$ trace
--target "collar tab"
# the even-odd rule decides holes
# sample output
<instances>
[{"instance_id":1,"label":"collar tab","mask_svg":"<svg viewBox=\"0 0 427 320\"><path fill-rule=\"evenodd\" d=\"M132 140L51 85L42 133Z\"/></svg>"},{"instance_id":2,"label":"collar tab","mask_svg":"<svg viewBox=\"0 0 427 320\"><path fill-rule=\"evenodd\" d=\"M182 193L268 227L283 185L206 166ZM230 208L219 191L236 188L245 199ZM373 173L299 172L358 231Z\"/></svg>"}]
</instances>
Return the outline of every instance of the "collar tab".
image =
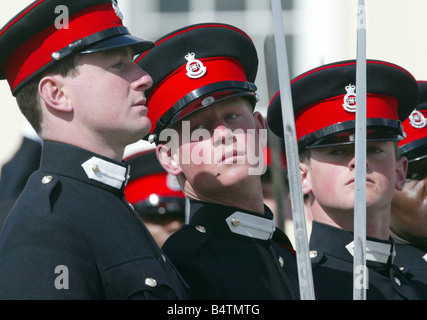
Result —
<instances>
[{"instance_id":1,"label":"collar tab","mask_svg":"<svg viewBox=\"0 0 427 320\"><path fill-rule=\"evenodd\" d=\"M387 263L391 256L391 263L393 263L396 254L394 244L390 244L366 240L366 260L378 262L383 263ZM353 241L347 245L346 248L353 257L354 255L354 241Z\"/></svg>"},{"instance_id":2,"label":"collar tab","mask_svg":"<svg viewBox=\"0 0 427 320\"><path fill-rule=\"evenodd\" d=\"M271 239L273 234L275 230L275 225L274 218L271 220L242 212L237 211L225 219L229 228L231 232L249 237L258 239L265 240Z\"/></svg>"},{"instance_id":3,"label":"collar tab","mask_svg":"<svg viewBox=\"0 0 427 320\"><path fill-rule=\"evenodd\" d=\"M85 162L81 165L83 168L89 179L92 179L115 188L120 189L128 183L129 177L129 173L126 167L98 158L95 156Z\"/></svg>"}]
</instances>

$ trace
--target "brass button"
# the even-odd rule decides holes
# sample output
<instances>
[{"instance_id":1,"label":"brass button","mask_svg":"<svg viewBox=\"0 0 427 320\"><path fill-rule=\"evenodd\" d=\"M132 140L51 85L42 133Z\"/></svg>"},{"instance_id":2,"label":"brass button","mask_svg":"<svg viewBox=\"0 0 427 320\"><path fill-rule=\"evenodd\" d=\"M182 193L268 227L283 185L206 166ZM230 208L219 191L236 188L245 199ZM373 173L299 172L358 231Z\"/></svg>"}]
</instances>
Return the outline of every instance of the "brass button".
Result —
<instances>
[{"instance_id":1,"label":"brass button","mask_svg":"<svg viewBox=\"0 0 427 320\"><path fill-rule=\"evenodd\" d=\"M284 261L282 257L280 255L278 260L281 268L283 268L284 265Z\"/></svg>"},{"instance_id":2,"label":"brass button","mask_svg":"<svg viewBox=\"0 0 427 320\"><path fill-rule=\"evenodd\" d=\"M41 181L43 183L41 184L46 184L50 183L53 179L53 176L49 176L51 175L47 176L44 176Z\"/></svg>"},{"instance_id":3,"label":"brass button","mask_svg":"<svg viewBox=\"0 0 427 320\"><path fill-rule=\"evenodd\" d=\"M400 287L401 287L401 283L400 279L399 279L396 277L394 277L394 280L396 284Z\"/></svg>"},{"instance_id":4,"label":"brass button","mask_svg":"<svg viewBox=\"0 0 427 320\"><path fill-rule=\"evenodd\" d=\"M311 250L309 253L309 257L312 259L318 256L318 254L317 250Z\"/></svg>"},{"instance_id":5,"label":"brass button","mask_svg":"<svg viewBox=\"0 0 427 320\"><path fill-rule=\"evenodd\" d=\"M206 228L200 225L199 225L195 227L196 230L202 233L206 233Z\"/></svg>"},{"instance_id":6,"label":"brass button","mask_svg":"<svg viewBox=\"0 0 427 320\"><path fill-rule=\"evenodd\" d=\"M145 280L145 284L148 286L152 287L156 287L157 285L157 281L155 279L151 278L146 278Z\"/></svg>"},{"instance_id":7,"label":"brass button","mask_svg":"<svg viewBox=\"0 0 427 320\"><path fill-rule=\"evenodd\" d=\"M233 226L238 226L240 224L240 220L236 218L233 218L231 221L231 222Z\"/></svg>"},{"instance_id":8,"label":"brass button","mask_svg":"<svg viewBox=\"0 0 427 320\"><path fill-rule=\"evenodd\" d=\"M97 164L94 164L92 167L93 172L99 172L99 168Z\"/></svg>"}]
</instances>

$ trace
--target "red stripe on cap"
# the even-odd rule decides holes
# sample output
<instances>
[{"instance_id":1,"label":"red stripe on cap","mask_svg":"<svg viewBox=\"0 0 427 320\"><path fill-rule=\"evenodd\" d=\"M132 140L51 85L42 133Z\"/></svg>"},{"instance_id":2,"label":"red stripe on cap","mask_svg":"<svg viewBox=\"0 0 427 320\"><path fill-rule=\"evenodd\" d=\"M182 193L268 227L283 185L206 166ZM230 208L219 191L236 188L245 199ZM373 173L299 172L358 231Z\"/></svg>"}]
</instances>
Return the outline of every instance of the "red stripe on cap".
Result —
<instances>
[{"instance_id":1,"label":"red stripe on cap","mask_svg":"<svg viewBox=\"0 0 427 320\"><path fill-rule=\"evenodd\" d=\"M410 118L407 118L403 123L404 132L407 134L407 137L399 142L399 147L410 143L416 140L422 139L427 137L427 126L420 128L413 127L410 123ZM419 112L423 114L423 115L427 120L427 110L418 110Z\"/></svg>"},{"instance_id":2,"label":"red stripe on cap","mask_svg":"<svg viewBox=\"0 0 427 320\"><path fill-rule=\"evenodd\" d=\"M345 95L342 95L324 100L311 105L304 108L295 114L295 121L297 137L298 141L304 136L338 123L354 120L356 113L352 113L345 110L343 107L344 100L343 99ZM378 94L367 94L367 118L382 118L394 120L399 120L398 113L398 100L392 97Z\"/></svg>"},{"instance_id":3,"label":"red stripe on cap","mask_svg":"<svg viewBox=\"0 0 427 320\"><path fill-rule=\"evenodd\" d=\"M0 37L11 27L18 21L23 18L26 14L45 1L47 0L40 0L39 2L35 3L24 11L20 16L16 17L16 19L9 23L0 33Z\"/></svg>"},{"instance_id":4,"label":"red stripe on cap","mask_svg":"<svg viewBox=\"0 0 427 320\"><path fill-rule=\"evenodd\" d=\"M142 201L147 200L151 194L155 194L160 197L167 197L184 198L184 195L182 191L175 191L168 188L167 183L167 173L165 172L163 173L151 174L129 182L124 191L127 200L132 204Z\"/></svg>"},{"instance_id":5,"label":"red stripe on cap","mask_svg":"<svg viewBox=\"0 0 427 320\"><path fill-rule=\"evenodd\" d=\"M147 116L152 122L151 134L154 131L157 120L178 101L183 97L192 91L213 83L224 81L247 81L244 67L236 60L226 57L215 57L213 58L198 59L205 65L207 71L201 78L194 79L187 76L186 64L183 65L157 85L157 86L151 93L147 100L148 112ZM183 55L183 60L186 60ZM197 59L197 54L195 58Z\"/></svg>"},{"instance_id":6,"label":"red stripe on cap","mask_svg":"<svg viewBox=\"0 0 427 320\"><path fill-rule=\"evenodd\" d=\"M3 69L12 91L24 80L33 74L47 64L52 61L51 54L66 47L75 41L104 30L115 27L122 26L122 21L119 19L110 3L106 3L88 8L69 17L69 21L68 28L57 29L54 24L42 31L27 41L15 50L5 62Z\"/></svg>"}]
</instances>

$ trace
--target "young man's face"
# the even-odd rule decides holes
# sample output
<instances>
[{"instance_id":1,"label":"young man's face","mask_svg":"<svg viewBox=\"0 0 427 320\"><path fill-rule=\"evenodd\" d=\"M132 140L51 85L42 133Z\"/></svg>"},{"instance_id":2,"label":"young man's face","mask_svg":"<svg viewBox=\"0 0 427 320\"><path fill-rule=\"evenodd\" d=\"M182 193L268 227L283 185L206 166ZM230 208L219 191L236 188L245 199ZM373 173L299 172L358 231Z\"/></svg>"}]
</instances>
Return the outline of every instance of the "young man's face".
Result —
<instances>
[{"instance_id":1,"label":"young man's face","mask_svg":"<svg viewBox=\"0 0 427 320\"><path fill-rule=\"evenodd\" d=\"M427 160L422 163L413 165L418 166L418 170L423 173L416 177L407 179L404 187L402 191L396 191L392 202L391 229L396 235L404 239L417 244L427 245L427 181L426 170ZM411 163L409 167L411 168Z\"/></svg>"},{"instance_id":2,"label":"young man's face","mask_svg":"<svg viewBox=\"0 0 427 320\"><path fill-rule=\"evenodd\" d=\"M180 143L178 148L180 168L186 179L193 189L203 193L219 192L225 188L232 186L244 185L244 183L251 174L259 176L265 164L262 155L262 149L266 141L259 140L260 129L265 129L265 124L262 116L259 112L252 113L250 104L246 99L234 98L205 108L186 118L189 130L192 135L190 141L184 139L186 126L183 122L180 128Z\"/></svg>"},{"instance_id":3,"label":"young man's face","mask_svg":"<svg viewBox=\"0 0 427 320\"><path fill-rule=\"evenodd\" d=\"M345 146L339 146L314 149L310 149L311 157L309 163L302 164L307 171L306 179L303 183L312 193L319 205L326 212L334 212L337 210L354 210L355 180L355 166L354 145L347 145ZM366 198L367 208L377 209L377 210L389 208L395 189L399 189L403 186L402 181L406 172L406 157L396 160L395 149L393 142L369 142L367 146Z\"/></svg>"},{"instance_id":4,"label":"young man's face","mask_svg":"<svg viewBox=\"0 0 427 320\"><path fill-rule=\"evenodd\" d=\"M81 128L91 134L120 145L126 145L140 139L148 133L152 125L146 116L147 112L146 101L144 91L152 86L152 80L150 76L135 64L132 60L133 55L130 49L122 48L98 53L84 54L79 58L76 77L66 77L65 82L67 96L74 108L74 116Z\"/></svg>"}]
</instances>

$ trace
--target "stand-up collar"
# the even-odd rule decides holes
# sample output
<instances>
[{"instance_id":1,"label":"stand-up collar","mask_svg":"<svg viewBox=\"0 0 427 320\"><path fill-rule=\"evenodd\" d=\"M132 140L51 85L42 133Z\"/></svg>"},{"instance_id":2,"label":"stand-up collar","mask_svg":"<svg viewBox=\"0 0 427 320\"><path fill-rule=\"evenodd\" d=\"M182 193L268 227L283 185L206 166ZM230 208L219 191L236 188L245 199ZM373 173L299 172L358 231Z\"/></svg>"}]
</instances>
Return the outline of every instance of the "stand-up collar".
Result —
<instances>
[{"instance_id":1,"label":"stand-up collar","mask_svg":"<svg viewBox=\"0 0 427 320\"><path fill-rule=\"evenodd\" d=\"M265 214L260 214L234 207L218 204L202 202L194 200L190 200L190 224L205 230L213 231L217 233L228 234L232 233L252 238L263 240L271 239L275 230L274 216L269 208L265 206Z\"/></svg>"},{"instance_id":2,"label":"stand-up collar","mask_svg":"<svg viewBox=\"0 0 427 320\"><path fill-rule=\"evenodd\" d=\"M70 177L87 183L92 184L106 188L111 191L123 191L129 177L130 167L124 162L119 162L95 153L72 145L51 141L44 141L41 164L41 170L56 174Z\"/></svg>"},{"instance_id":3,"label":"stand-up collar","mask_svg":"<svg viewBox=\"0 0 427 320\"><path fill-rule=\"evenodd\" d=\"M353 261L354 242L354 233L349 231L345 230L321 223L313 221L312 227L312 231L310 239L310 248L316 250L322 250L325 254L339 258L351 262ZM390 237L388 241L367 237L366 244L366 260L372 262L392 264L395 254L395 246L393 241Z\"/></svg>"}]
</instances>

